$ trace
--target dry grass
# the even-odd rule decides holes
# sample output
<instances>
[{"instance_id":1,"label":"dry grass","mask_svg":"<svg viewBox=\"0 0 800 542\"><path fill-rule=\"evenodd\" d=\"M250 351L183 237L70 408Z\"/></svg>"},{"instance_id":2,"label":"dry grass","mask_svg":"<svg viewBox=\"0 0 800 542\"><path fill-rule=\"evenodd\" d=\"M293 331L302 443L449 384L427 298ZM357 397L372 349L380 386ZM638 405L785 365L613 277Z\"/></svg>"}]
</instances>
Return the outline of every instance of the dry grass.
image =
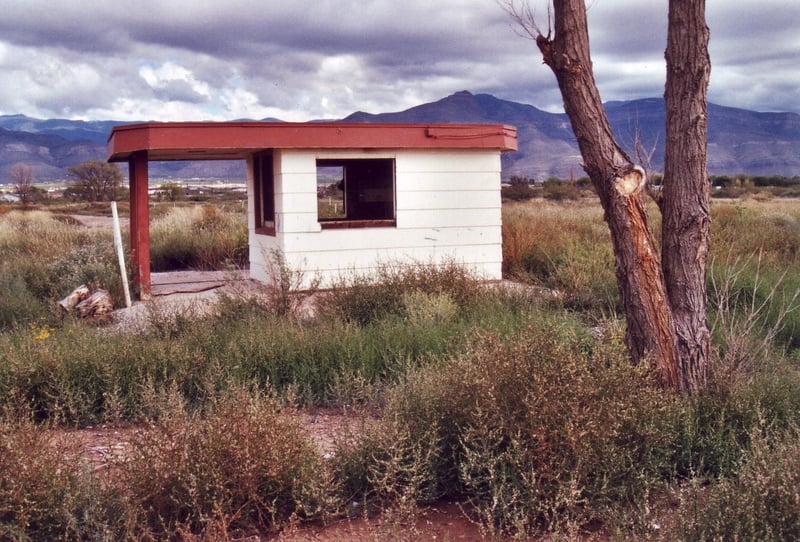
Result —
<instances>
[{"instance_id":1,"label":"dry grass","mask_svg":"<svg viewBox=\"0 0 800 542\"><path fill-rule=\"evenodd\" d=\"M248 245L246 217L240 212L233 213L225 212L213 205L172 208L164 215L153 220L151 226L151 263L153 271L165 271L177 269L224 269L228 266L244 267L248 262Z\"/></svg>"},{"instance_id":2,"label":"dry grass","mask_svg":"<svg viewBox=\"0 0 800 542\"><path fill-rule=\"evenodd\" d=\"M511 204L504 207L503 230L504 273L513 278L545 287L555 291L566 306L570 308L597 310L607 314L616 312L618 305L618 297L610 235L598 202L582 199L574 202L553 203L546 200L533 200L529 202Z\"/></svg>"}]
</instances>

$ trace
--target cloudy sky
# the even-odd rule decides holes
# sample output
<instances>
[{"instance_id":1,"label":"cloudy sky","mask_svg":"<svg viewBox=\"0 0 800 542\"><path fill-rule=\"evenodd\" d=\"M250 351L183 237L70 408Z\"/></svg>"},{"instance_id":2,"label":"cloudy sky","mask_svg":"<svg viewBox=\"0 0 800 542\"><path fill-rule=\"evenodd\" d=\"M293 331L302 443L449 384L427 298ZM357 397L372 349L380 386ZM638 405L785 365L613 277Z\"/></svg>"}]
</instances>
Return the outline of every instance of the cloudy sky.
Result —
<instances>
[{"instance_id":1,"label":"cloudy sky","mask_svg":"<svg viewBox=\"0 0 800 542\"><path fill-rule=\"evenodd\" d=\"M552 74L542 63L534 42L519 36L508 15L492 0L125 0L0 0L0 115L19 114L42 118L137 120L224 120L273 117L293 121L341 117L358 110L375 113L401 110L463 90L488 94L561 112L561 100ZM707 0L707 17L711 32L712 77L709 98L714 103L763 111L800 111L800 1L788 0ZM604 101L663 95L667 0L587 0L595 74ZM531 6L546 24L546 0L530 0Z\"/></svg>"}]
</instances>

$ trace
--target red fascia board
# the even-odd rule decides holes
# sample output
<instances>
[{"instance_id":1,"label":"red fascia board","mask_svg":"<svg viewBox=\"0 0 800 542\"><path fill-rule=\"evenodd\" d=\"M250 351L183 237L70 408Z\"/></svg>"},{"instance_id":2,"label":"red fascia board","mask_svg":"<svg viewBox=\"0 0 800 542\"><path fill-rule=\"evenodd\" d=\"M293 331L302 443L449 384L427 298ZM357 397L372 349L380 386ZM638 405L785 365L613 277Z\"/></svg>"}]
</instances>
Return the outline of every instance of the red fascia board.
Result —
<instances>
[{"instance_id":1,"label":"red fascia board","mask_svg":"<svg viewBox=\"0 0 800 542\"><path fill-rule=\"evenodd\" d=\"M382 124L352 123L285 123L231 122L219 123L202 122L198 123L146 123L114 127L108 141L109 162L126 160L133 152L148 151L154 159L176 159L241 158L254 151L265 149L428 149L496 149L502 151L517 150L517 132L515 127L503 125L463 124Z\"/></svg>"}]
</instances>

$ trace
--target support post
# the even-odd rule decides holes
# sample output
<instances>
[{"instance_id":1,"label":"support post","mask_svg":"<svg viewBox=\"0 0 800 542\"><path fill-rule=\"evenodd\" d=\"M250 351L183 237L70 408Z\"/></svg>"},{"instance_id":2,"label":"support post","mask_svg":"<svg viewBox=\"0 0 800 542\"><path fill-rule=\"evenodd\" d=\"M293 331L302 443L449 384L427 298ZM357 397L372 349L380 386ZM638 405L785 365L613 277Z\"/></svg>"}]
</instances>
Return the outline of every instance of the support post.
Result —
<instances>
[{"instance_id":1,"label":"support post","mask_svg":"<svg viewBox=\"0 0 800 542\"><path fill-rule=\"evenodd\" d=\"M134 280L141 300L149 299L151 292L150 265L149 212L148 187L149 180L148 167L148 151L139 151L132 154L129 159L130 201L130 228L132 263L135 276Z\"/></svg>"}]
</instances>

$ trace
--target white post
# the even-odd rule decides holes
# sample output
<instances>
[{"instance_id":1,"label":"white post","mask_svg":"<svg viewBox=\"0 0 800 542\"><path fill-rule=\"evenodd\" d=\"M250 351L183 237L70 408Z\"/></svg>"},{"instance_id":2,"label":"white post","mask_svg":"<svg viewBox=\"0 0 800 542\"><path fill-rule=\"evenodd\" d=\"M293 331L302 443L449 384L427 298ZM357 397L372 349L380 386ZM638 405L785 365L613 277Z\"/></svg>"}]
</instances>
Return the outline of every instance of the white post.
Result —
<instances>
[{"instance_id":1,"label":"white post","mask_svg":"<svg viewBox=\"0 0 800 542\"><path fill-rule=\"evenodd\" d=\"M125 265L123 248L121 236L120 224L117 209L116 201L111 201L112 214L113 218L113 225L114 243L118 258L126 305L127 309L131 307L131 300L126 269Z\"/></svg>"}]
</instances>

